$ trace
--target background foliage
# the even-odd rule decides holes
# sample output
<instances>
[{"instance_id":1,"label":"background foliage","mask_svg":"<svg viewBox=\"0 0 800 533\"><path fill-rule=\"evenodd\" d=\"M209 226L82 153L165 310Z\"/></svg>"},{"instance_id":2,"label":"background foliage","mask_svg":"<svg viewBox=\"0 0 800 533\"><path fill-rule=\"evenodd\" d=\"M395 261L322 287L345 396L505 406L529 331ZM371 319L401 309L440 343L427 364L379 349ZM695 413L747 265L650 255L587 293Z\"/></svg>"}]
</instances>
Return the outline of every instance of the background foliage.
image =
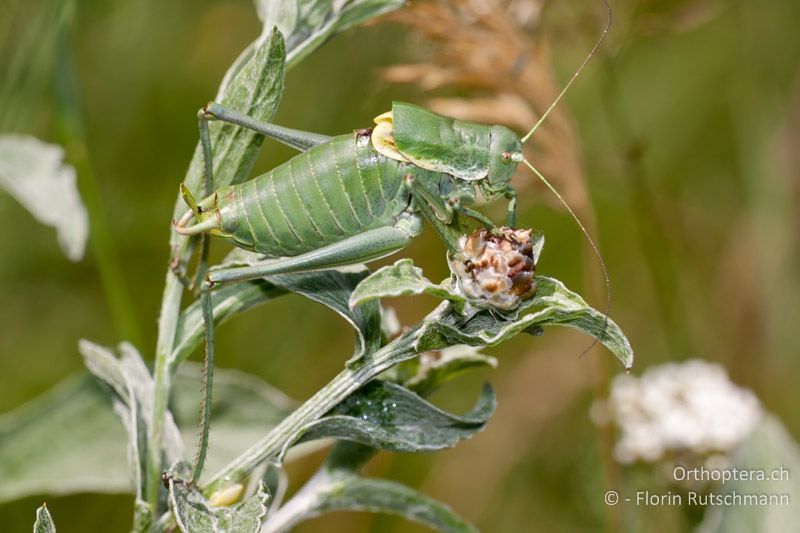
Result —
<instances>
[{"instance_id":1,"label":"background foliage","mask_svg":"<svg viewBox=\"0 0 800 533\"><path fill-rule=\"evenodd\" d=\"M800 162L794 149L800 136L798 3L787 0L760 5L743 1L614 2L616 20L611 36L566 100L579 135L580 157L596 213L601 245L613 282L613 317L625 330L638 354L636 372L656 362L699 357L723 363L736 382L754 390L768 410L780 416L793 436L800 435L797 413L800 340L792 331L800 316L800 232ZM39 225L9 196L0 193L1 278L0 413L14 408L82 368L76 340L83 337L111 346L126 337L146 353L155 345L155 323L168 251L164 245L177 186L197 139L195 110L213 95L224 70L261 29L248 0L149 2L81 2L74 11L54 9L51 3L10 0L0 10L0 71L13 68L15 54L32 54L21 86L0 80L0 130L32 134L51 142L73 141L67 148L86 202L106 215L105 223L92 225L92 251L82 263L70 263L56 246L52 229ZM497 394L498 410L480 437L434 455L380 454L369 470L422 489L487 531L525 531L533 515L543 531L597 531L606 519L603 480L620 474L602 461L598 438L587 414L594 392L614 364L604 353L577 358L587 339L559 328L538 339L522 338L486 352L499 358L499 368L462 379L463 399L447 397L446 407L465 412L488 376ZM425 91L380 80L376 69L414 60L403 26L380 23L337 37L290 72L277 123L332 134L365 126L394 99L425 101ZM306 398L334 375L351 352L352 331L324 307L290 296L252 311L218 331L218 364L257 374L294 398ZM520 198L520 222L544 230L548 243L538 269L579 290L584 277L580 236L569 218L542 200L546 193L529 188ZM558 78L565 81L593 41L603 18L595 5L572 1L547 7L535 31L548 36ZM126 531L130 524L131 502L127 495L48 497L48 506L61 530ZM297 530L412 531L416 526L384 516L342 514L301 525ZM441 243L429 231L406 251L433 281L446 275ZM0 505L0 520L10 531L27 530L41 497ZM685 517L666 507L638 512L636 522L667 531L681 530ZM395 301L402 322L415 323L436 301L421 297ZM269 142L256 168L263 171L290 156L289 150ZM75 117L63 111L75 97L83 116L81 143L75 143ZM296 478L315 469L322 455L311 455L289 469ZM79 80L79 95L64 94L62 80L71 76ZM71 30L57 31L64 20L72 20Z\"/></svg>"}]
</instances>

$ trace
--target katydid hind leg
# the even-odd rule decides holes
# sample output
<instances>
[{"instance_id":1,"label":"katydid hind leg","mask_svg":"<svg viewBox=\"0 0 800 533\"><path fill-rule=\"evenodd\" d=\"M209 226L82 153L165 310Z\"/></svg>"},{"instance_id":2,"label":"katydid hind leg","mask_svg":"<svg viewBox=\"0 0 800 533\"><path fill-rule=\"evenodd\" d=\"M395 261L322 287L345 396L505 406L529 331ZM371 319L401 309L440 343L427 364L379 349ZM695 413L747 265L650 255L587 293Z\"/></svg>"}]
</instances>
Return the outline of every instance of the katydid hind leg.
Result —
<instances>
[{"instance_id":1,"label":"katydid hind leg","mask_svg":"<svg viewBox=\"0 0 800 533\"><path fill-rule=\"evenodd\" d=\"M344 239L340 241L299 255L267 260L252 266L228 268L209 271L207 281L212 284L258 279L272 275L313 271L366 262L390 255L406 247L414 237L418 235L421 229L421 221L414 215L406 214L395 225L376 228Z\"/></svg>"},{"instance_id":2,"label":"katydid hind leg","mask_svg":"<svg viewBox=\"0 0 800 533\"><path fill-rule=\"evenodd\" d=\"M204 468L208 445L213 384L214 349L215 351L213 310L210 289L202 280L208 268L209 240L208 235L204 233L200 237L200 252L195 279L200 288L201 305L205 329L205 352L203 365L202 386L203 395L201 399L199 429L197 447L191 474L191 483L197 483ZM202 109L198 114L198 124L203 162L203 172L204 178L201 190L202 196L206 196L213 188L213 158L208 120L205 113ZM200 214L200 208L194 205L194 209Z\"/></svg>"},{"instance_id":3,"label":"katydid hind leg","mask_svg":"<svg viewBox=\"0 0 800 533\"><path fill-rule=\"evenodd\" d=\"M210 292L211 288L203 282L201 289L201 305L205 329L205 351L202 382L202 395L200 409L200 416L197 446L191 473L191 483L197 483L204 468L207 452L210 427L210 418L212 398L215 345L214 326L212 300Z\"/></svg>"},{"instance_id":4,"label":"katydid hind leg","mask_svg":"<svg viewBox=\"0 0 800 533\"><path fill-rule=\"evenodd\" d=\"M201 111L205 116L207 120L218 120L246 128L276 140L300 151L306 151L315 146L329 141L330 137L325 135L293 129L258 120L240 112L226 108L215 102L210 102Z\"/></svg>"}]
</instances>

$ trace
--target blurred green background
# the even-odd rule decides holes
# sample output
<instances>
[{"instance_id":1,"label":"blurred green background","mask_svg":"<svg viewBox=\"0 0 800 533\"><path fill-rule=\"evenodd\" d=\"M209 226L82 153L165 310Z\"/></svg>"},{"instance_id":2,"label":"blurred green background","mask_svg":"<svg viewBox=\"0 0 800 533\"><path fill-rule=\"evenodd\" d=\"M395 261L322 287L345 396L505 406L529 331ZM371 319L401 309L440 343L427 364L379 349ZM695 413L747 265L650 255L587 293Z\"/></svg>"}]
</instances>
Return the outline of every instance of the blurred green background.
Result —
<instances>
[{"instance_id":1,"label":"blurred green background","mask_svg":"<svg viewBox=\"0 0 800 533\"><path fill-rule=\"evenodd\" d=\"M612 316L627 333L638 355L634 374L656 363L698 357L722 363L736 382L755 391L767 409L780 417L794 436L799 437L800 317L800 31L800 3L792 0L765 2L711 1L616 1L613 33L565 99L578 131L584 171L596 213L599 241L613 284ZM14 57L27 57L22 80L0 79L0 131L27 132L56 143L74 131L74 117L63 111L65 77L74 76L85 135L86 159L74 148L82 194L105 218L92 220L93 242L100 250L74 265L61 254L52 229L41 226L8 195L0 192L0 412L10 411L83 367L75 344L80 337L110 346L127 337L151 360L168 251L167 242L172 205L197 139L195 111L213 95L226 68L261 30L250 0L82 1L65 14L46 1L6 0L0 8L0 75L12 69ZM380 455L369 470L420 488L450 505L485 531L597 531L616 520L602 502L605 480L622 474L602 460L602 447L588 414L595 390L620 369L603 350L579 359L587 339L568 331L548 330L543 338L524 337L487 352L500 358L498 370L462 379L433 400L454 408L466 407L483 379L492 380L500 406L484 432L454 449L432 455ZM378 68L413 60L403 27L382 22L341 34L289 73L277 123L332 135L366 126L395 99L421 102L424 91L379 80ZM352 332L332 312L299 297L286 297L252 311L219 330L218 364L256 374L298 400L308 397L336 373L351 352ZM37 506L46 499L60 531L127 531L133 505L128 496L35 497L0 506L3 531L29 530ZM573 221L528 187L520 199L520 223L542 229L548 239L538 270L586 294L581 237ZM539 31L548 35L559 80L565 81L591 45L601 22L600 12L573 0L545 13ZM307 522L298 531L416 531L422 528L389 517L364 514L337 514ZM405 252L435 281L447 275L442 244L428 231ZM688 527L683 513L656 507L623 518L633 530L680 531ZM393 302L403 323L411 324L436 302L417 297ZM264 171L292 155L289 150L268 141L255 171ZM295 482L311 472L323 457L317 454L288 469ZM57 30L61 16L72 26L65 36ZM110 265L101 279L99 260Z\"/></svg>"}]
</instances>

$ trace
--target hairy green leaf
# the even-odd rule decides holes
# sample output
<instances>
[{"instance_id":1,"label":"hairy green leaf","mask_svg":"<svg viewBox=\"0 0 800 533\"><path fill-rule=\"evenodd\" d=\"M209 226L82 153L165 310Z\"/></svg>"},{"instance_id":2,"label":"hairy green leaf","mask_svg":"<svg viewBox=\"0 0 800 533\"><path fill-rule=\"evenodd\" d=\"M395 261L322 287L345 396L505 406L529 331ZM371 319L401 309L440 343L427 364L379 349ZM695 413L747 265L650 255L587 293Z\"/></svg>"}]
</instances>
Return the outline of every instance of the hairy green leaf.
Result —
<instances>
[{"instance_id":1,"label":"hairy green leaf","mask_svg":"<svg viewBox=\"0 0 800 533\"><path fill-rule=\"evenodd\" d=\"M422 270L414 266L410 259L401 259L391 266L383 267L367 278L354 290L349 305L354 306L380 298L403 295L428 294L449 301L449 305L434 313L423 324L417 347L420 352L460 344L472 346L492 346L509 339L519 333L525 331L538 334L542 326L557 325L571 327L597 338L629 369L633 362L633 350L619 327L609 318L592 308L577 294L566 288L562 282L552 278L541 276L535 277L536 291L533 297L522 302L518 308L511 311L503 311L490 308L477 308L469 305L466 299L455 291L448 280L439 285L433 284L422 275ZM543 239L538 237L535 248L541 250Z\"/></svg>"},{"instance_id":2,"label":"hairy green leaf","mask_svg":"<svg viewBox=\"0 0 800 533\"><path fill-rule=\"evenodd\" d=\"M426 294L450 301L456 311L461 312L466 302L465 298L457 293L451 288L448 279L438 285L431 282L423 276L422 269L414 266L412 259L401 259L392 265L383 267L372 274L356 287L350 298L349 304L353 309L367 302L386 297L391 297Z\"/></svg>"},{"instance_id":3,"label":"hairy green leaf","mask_svg":"<svg viewBox=\"0 0 800 533\"><path fill-rule=\"evenodd\" d=\"M432 451L454 446L459 441L470 437L483 428L493 412L496 404L494 394L490 386L486 384L472 410L465 415L459 416L443 411L402 386L382 381L376 380L367 384L342 402L327 415L301 429L300 442L330 437L352 441L378 448L403 452L415 452Z\"/></svg>"},{"instance_id":4,"label":"hairy green leaf","mask_svg":"<svg viewBox=\"0 0 800 533\"><path fill-rule=\"evenodd\" d=\"M269 496L263 484L259 488L257 492L249 498L231 507L211 507L196 486L171 477L169 483L170 505L179 528L185 533L257 533L261 527L261 521L266 515Z\"/></svg>"},{"instance_id":5,"label":"hairy green leaf","mask_svg":"<svg viewBox=\"0 0 800 533\"><path fill-rule=\"evenodd\" d=\"M372 450L363 446L343 443L339 444L323 466L290 501L271 516L262 529L262 533L275 533L288 531L302 521L333 511L360 511L389 513L424 524L433 529L444 532L473 532L478 531L472 525L457 515L447 506L413 489L393 481L356 476L353 470L353 459L358 467L362 464L359 459L372 454Z\"/></svg>"},{"instance_id":6,"label":"hairy green leaf","mask_svg":"<svg viewBox=\"0 0 800 533\"><path fill-rule=\"evenodd\" d=\"M351 293L371 272L361 264L351 267L298 274L269 276L269 281L282 288L300 294L325 305L341 316L355 329L355 346L353 355L347 363L352 363L361 358L374 352L379 348L381 341L380 314L378 302L372 302L353 310L348 305Z\"/></svg>"},{"instance_id":7,"label":"hairy green leaf","mask_svg":"<svg viewBox=\"0 0 800 533\"><path fill-rule=\"evenodd\" d=\"M44 504L36 510L36 519L33 528L33 533L56 533L56 528L50 513L45 504Z\"/></svg>"},{"instance_id":8,"label":"hairy green leaf","mask_svg":"<svg viewBox=\"0 0 800 533\"><path fill-rule=\"evenodd\" d=\"M491 310L483 310L472 315L462 316L454 312L446 313L438 320L430 321L430 327L445 339L445 345L462 344L477 346L492 346L508 340L520 332L540 333L540 327L555 325L574 328L596 338L603 344L629 369L633 363L633 351L627 339L619 327L608 317L592 308L577 294L566 288L563 283L555 279L537 275L535 279L537 288L534 297L522 303L514 313L502 313Z\"/></svg>"},{"instance_id":9,"label":"hairy green leaf","mask_svg":"<svg viewBox=\"0 0 800 533\"><path fill-rule=\"evenodd\" d=\"M709 505L703 520L696 533L779 533L795 530L800 519L800 510L796 502L800 501L800 482L795 472L800 472L800 448L779 420L769 414L732 456L732 466L741 470L765 470L769 473L775 469L782 468L786 474L785 478L772 480L730 480L713 490L722 498L733 498L735 493L741 496L767 497L766 503L734 503L722 505Z\"/></svg>"},{"instance_id":10,"label":"hairy green leaf","mask_svg":"<svg viewBox=\"0 0 800 533\"><path fill-rule=\"evenodd\" d=\"M327 491L322 494L317 505L309 516L344 510L388 513L421 523L441 532L472 532L477 531L473 526L457 515L446 505L431 498L411 488L390 480L364 478L357 476L344 476L330 483Z\"/></svg>"},{"instance_id":11,"label":"hairy green leaf","mask_svg":"<svg viewBox=\"0 0 800 533\"><path fill-rule=\"evenodd\" d=\"M266 30L276 26L287 38L288 62L291 66L306 57L335 34L376 16L396 9L405 4L402 0L256 0L257 10Z\"/></svg>"},{"instance_id":12,"label":"hairy green leaf","mask_svg":"<svg viewBox=\"0 0 800 533\"><path fill-rule=\"evenodd\" d=\"M65 255L72 261L78 261L83 257L88 234L88 216L77 189L75 169L71 165L64 163L64 150L61 146L45 143L31 136L5 134L0 136L0 188L4 189L19 202L40 222L56 228L59 243Z\"/></svg>"},{"instance_id":13,"label":"hairy green leaf","mask_svg":"<svg viewBox=\"0 0 800 533\"><path fill-rule=\"evenodd\" d=\"M236 70L228 84L221 88L216 100L224 106L246 114L257 120L270 121L277 110L284 88L284 76L286 49L281 32L273 31L268 38L259 43L251 57L241 64L231 68ZM243 181L248 177L256 158L264 137L256 132L227 123L212 123L210 128L213 163L213 184L215 188ZM193 194L197 194L203 179L203 160L201 147L198 143L184 181L185 185ZM176 218L186 211L187 207L179 194L174 213Z\"/></svg>"}]
</instances>

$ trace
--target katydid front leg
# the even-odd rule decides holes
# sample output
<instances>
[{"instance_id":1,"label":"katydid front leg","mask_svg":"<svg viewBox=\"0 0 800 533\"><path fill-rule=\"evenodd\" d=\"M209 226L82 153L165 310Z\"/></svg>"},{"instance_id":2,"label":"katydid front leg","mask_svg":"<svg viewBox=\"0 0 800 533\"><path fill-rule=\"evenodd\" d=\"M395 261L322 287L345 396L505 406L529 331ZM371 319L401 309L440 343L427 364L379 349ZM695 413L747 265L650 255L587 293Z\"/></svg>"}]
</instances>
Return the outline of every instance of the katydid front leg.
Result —
<instances>
[{"instance_id":1,"label":"katydid front leg","mask_svg":"<svg viewBox=\"0 0 800 533\"><path fill-rule=\"evenodd\" d=\"M508 227L513 228L515 227L516 218L516 214L517 194L515 190L510 187L505 191L505 196L509 201L507 211L507 223Z\"/></svg>"}]
</instances>

